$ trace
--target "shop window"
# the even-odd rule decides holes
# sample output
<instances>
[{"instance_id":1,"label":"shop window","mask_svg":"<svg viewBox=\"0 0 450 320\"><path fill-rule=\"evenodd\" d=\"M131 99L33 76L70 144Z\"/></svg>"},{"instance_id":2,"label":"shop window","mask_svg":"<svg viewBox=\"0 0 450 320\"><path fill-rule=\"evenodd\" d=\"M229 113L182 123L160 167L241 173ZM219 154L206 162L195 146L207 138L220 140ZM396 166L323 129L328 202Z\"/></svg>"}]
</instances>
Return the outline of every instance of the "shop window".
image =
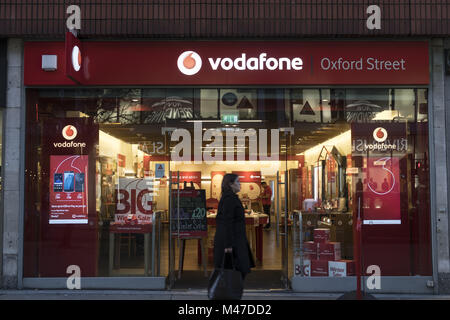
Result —
<instances>
[{"instance_id":1,"label":"shop window","mask_svg":"<svg viewBox=\"0 0 450 320\"><path fill-rule=\"evenodd\" d=\"M346 104L344 108L347 122L368 122L380 120L392 120L393 117L391 112L392 106L390 105L391 97L389 89L346 89Z\"/></svg>"},{"instance_id":2,"label":"shop window","mask_svg":"<svg viewBox=\"0 0 450 320\"><path fill-rule=\"evenodd\" d=\"M247 120L256 119L257 113L257 91L253 89L220 89L219 97L220 113L221 117L232 116L236 116L238 120Z\"/></svg>"},{"instance_id":3,"label":"shop window","mask_svg":"<svg viewBox=\"0 0 450 320\"><path fill-rule=\"evenodd\" d=\"M144 96L145 100L143 104L146 111L143 112L143 123L147 124L158 123L164 123L165 121L178 120L191 120L197 118L194 114L193 89L165 89L165 96L157 97L150 92L149 94Z\"/></svg>"},{"instance_id":4,"label":"shop window","mask_svg":"<svg viewBox=\"0 0 450 320\"><path fill-rule=\"evenodd\" d=\"M391 100L390 104L392 107L393 120L397 120L410 121L414 120L415 114L415 109L416 99L415 94L413 89L391 89Z\"/></svg>"},{"instance_id":5,"label":"shop window","mask_svg":"<svg viewBox=\"0 0 450 320\"><path fill-rule=\"evenodd\" d=\"M330 101L330 90L326 89L291 89L286 91L290 97L286 101L292 111L292 119L296 122L319 123L330 123L336 119L332 117Z\"/></svg>"},{"instance_id":6,"label":"shop window","mask_svg":"<svg viewBox=\"0 0 450 320\"><path fill-rule=\"evenodd\" d=\"M200 89L200 115L201 119L217 119L218 117L219 94L219 90L215 89Z\"/></svg>"},{"instance_id":7,"label":"shop window","mask_svg":"<svg viewBox=\"0 0 450 320\"><path fill-rule=\"evenodd\" d=\"M153 209L163 212L162 221L169 222L169 189L204 190L209 218L214 217L223 174L234 172L242 177L241 198L248 213L264 214L260 199L262 180L272 188L271 207L273 229L262 236L268 237L297 209L303 214L305 247L310 246L304 257L310 264L311 276L336 276L318 268L329 261L348 264L354 259L353 224L359 213L363 221L363 252L365 265L380 265L382 275L431 275L431 267L427 90L420 88L234 88L107 88L95 89L27 90L26 183L24 266L24 277L66 277L66 264L74 259L85 266L83 270L85 276L145 276L145 233L119 233L113 226L124 221L139 225L150 201ZM65 213L51 208L58 201L57 195L67 200L85 199L92 210L85 216L78 212L59 225L52 223ZM281 250L266 249L260 269L281 268ZM163 224L160 266L163 277L168 274L168 226ZM315 246L315 229L328 229L326 238L333 248L340 247L340 254ZM171 159L171 150L180 145L191 157L182 162ZM290 243L289 270L295 270L298 256L294 243ZM196 243L186 265L199 270ZM182 132L183 141L170 140L171 135L162 133L164 127ZM227 135L235 133L241 129L246 136L227 145ZM180 185L174 186L168 171L180 173ZM192 120L203 120L201 130L195 131ZM207 162L205 152L218 157ZM58 164L63 161L68 165L59 171ZM73 223L79 214L84 223ZM264 149L274 153L274 157L263 154ZM209 240L214 233L211 227L207 236ZM279 207L281 211L278 221L275 215ZM84 199L83 185L89 191ZM267 216L258 216L257 224ZM75 135L86 140L71 139Z\"/></svg>"},{"instance_id":8,"label":"shop window","mask_svg":"<svg viewBox=\"0 0 450 320\"><path fill-rule=\"evenodd\" d=\"M186 120L195 118L193 89L107 89L96 98L97 111L96 120L100 123L144 124L159 124L174 120Z\"/></svg>"},{"instance_id":9,"label":"shop window","mask_svg":"<svg viewBox=\"0 0 450 320\"><path fill-rule=\"evenodd\" d=\"M428 90L426 89L415 89L414 91L416 99L416 116L417 122L426 122L428 118Z\"/></svg>"}]
</instances>

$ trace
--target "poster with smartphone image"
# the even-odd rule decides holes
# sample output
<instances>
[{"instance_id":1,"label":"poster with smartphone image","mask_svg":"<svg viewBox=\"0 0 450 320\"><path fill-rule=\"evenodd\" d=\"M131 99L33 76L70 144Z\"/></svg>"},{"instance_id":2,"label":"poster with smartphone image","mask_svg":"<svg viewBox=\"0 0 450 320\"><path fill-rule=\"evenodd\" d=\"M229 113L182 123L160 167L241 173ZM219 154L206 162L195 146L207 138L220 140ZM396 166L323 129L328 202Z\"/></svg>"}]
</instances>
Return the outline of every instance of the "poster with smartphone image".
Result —
<instances>
[{"instance_id":1,"label":"poster with smartphone image","mask_svg":"<svg viewBox=\"0 0 450 320\"><path fill-rule=\"evenodd\" d=\"M52 155L50 158L50 171L51 175L50 182L50 207L49 224L88 224L88 191L87 189L88 155Z\"/></svg>"}]
</instances>

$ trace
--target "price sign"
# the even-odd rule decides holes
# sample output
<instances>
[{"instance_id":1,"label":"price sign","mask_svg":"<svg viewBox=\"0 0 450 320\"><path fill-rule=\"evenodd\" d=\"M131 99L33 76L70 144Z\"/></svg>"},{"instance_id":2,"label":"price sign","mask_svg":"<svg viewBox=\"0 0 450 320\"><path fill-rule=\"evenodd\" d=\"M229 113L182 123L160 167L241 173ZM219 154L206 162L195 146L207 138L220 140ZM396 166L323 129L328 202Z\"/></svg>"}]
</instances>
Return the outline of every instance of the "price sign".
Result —
<instances>
[{"instance_id":1,"label":"price sign","mask_svg":"<svg viewBox=\"0 0 450 320\"><path fill-rule=\"evenodd\" d=\"M205 190L172 190L172 205L171 209L172 229L172 236L176 236L178 235L183 238L196 237L206 237L207 235L206 197ZM178 191L179 193L179 204L178 201Z\"/></svg>"}]
</instances>

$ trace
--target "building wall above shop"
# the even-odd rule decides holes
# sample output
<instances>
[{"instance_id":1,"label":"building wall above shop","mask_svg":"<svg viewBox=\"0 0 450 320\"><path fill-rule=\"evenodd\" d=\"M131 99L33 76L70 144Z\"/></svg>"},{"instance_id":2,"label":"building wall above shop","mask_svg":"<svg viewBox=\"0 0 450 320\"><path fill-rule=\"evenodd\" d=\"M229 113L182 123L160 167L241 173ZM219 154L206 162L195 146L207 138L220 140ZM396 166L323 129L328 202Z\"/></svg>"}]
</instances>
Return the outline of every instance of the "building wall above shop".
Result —
<instances>
[{"instance_id":1,"label":"building wall above shop","mask_svg":"<svg viewBox=\"0 0 450 320\"><path fill-rule=\"evenodd\" d=\"M380 28L370 30L367 23L374 25L371 19L376 12L368 7L374 4L365 0L343 1L314 1L298 0L258 1L254 0L242 1L160 1L145 0L134 2L123 2L96 0L77 3L80 10L80 36L85 37L101 38L110 37L204 38L284 38L313 37L406 36L441 36L450 34L450 4L445 0L433 1L421 0L399 1L374 1L380 11ZM67 9L72 3L60 0L50 2L41 0L23 3L7 0L0 3L0 36L63 37L66 30L66 21L74 12Z\"/></svg>"}]
</instances>

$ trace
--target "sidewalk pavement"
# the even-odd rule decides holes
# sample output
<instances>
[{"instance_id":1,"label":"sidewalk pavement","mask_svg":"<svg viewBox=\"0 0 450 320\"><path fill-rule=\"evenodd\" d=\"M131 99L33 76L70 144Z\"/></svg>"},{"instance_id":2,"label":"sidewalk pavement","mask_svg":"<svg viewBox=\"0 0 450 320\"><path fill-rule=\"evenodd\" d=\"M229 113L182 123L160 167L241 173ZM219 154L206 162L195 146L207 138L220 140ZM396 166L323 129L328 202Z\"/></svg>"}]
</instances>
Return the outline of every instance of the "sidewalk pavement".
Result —
<instances>
[{"instance_id":1,"label":"sidewalk pavement","mask_svg":"<svg viewBox=\"0 0 450 320\"><path fill-rule=\"evenodd\" d=\"M206 290L169 290L163 291L141 290L36 290L23 289L25 290L0 290L0 300L208 300ZM272 290L245 290L243 296L242 300L337 300L343 293L301 293L289 291ZM404 294L373 294L375 298L381 300L450 300L450 295L426 295Z\"/></svg>"}]
</instances>

